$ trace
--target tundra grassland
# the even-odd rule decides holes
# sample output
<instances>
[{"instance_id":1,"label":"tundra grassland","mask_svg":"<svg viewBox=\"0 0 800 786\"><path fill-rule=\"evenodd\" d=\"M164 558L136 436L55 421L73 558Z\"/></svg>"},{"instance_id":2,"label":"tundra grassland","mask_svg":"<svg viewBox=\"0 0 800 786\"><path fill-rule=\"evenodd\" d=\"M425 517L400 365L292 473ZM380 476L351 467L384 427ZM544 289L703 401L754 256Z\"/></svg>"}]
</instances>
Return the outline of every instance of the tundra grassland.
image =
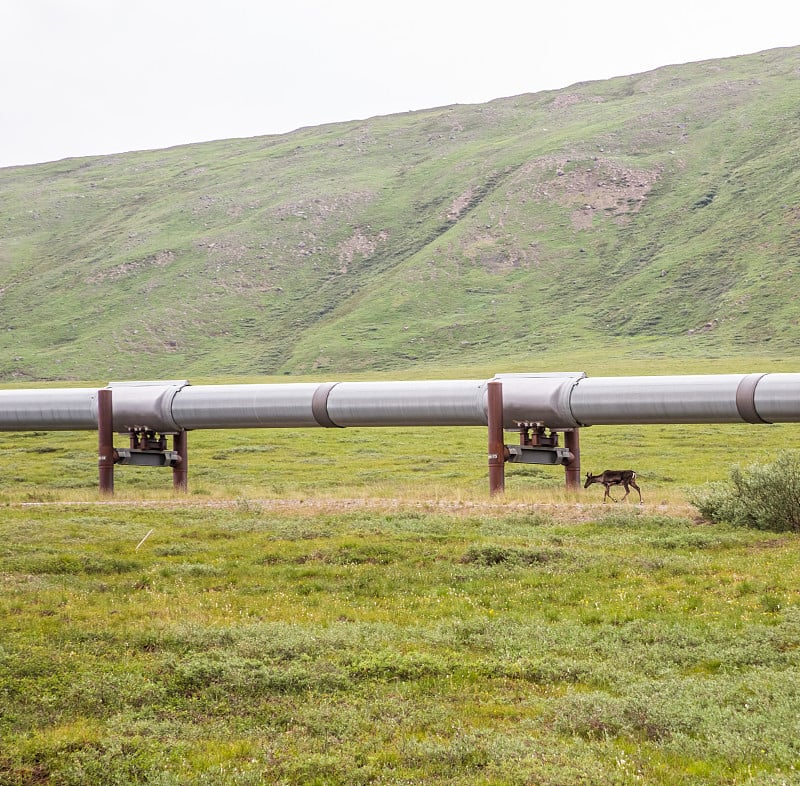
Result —
<instances>
[{"instance_id":1,"label":"tundra grassland","mask_svg":"<svg viewBox=\"0 0 800 786\"><path fill-rule=\"evenodd\" d=\"M445 427L439 428L287 429L189 432L189 498L235 500L336 498L345 499L377 498L414 502L471 500L482 503L488 495L487 430L479 427ZM635 469L646 504L682 506L690 489L708 482L727 480L731 464L768 460L781 450L800 448L800 428L795 424L763 426L729 424L721 425L666 425L595 427L580 430L583 473L615 469ZM97 435L91 432L0 433L0 502L69 502L97 500ZM604 491L598 486L569 494L564 488L564 472L561 467L506 464L506 503L600 503ZM173 498L171 469L119 466L115 470L115 496L127 500ZM115 445L125 447L128 439L118 436ZM506 434L508 444L518 440L514 432Z\"/></svg>"},{"instance_id":2,"label":"tundra grassland","mask_svg":"<svg viewBox=\"0 0 800 786\"><path fill-rule=\"evenodd\" d=\"M234 374L341 374L342 369L367 373L496 357L537 357L555 347L572 351L591 346L601 361L620 352L661 352L695 359L726 352L794 353L800 339L796 277L800 257L797 146L797 46L739 57L695 63L472 105L455 105L307 128L285 134L0 169L0 380L109 379Z\"/></svg>"},{"instance_id":3,"label":"tundra grassland","mask_svg":"<svg viewBox=\"0 0 800 786\"><path fill-rule=\"evenodd\" d=\"M800 713L800 573L796 538L705 523L636 505L596 505L577 511L455 506L451 510L396 507L349 509L332 503L297 503L278 509L243 498L212 505L191 497L179 506L132 503L6 503L0 528L0 784L108 784L768 784L797 783L800 760L797 719Z\"/></svg>"},{"instance_id":4,"label":"tundra grassland","mask_svg":"<svg viewBox=\"0 0 800 786\"><path fill-rule=\"evenodd\" d=\"M800 695L800 568L797 537L706 523L687 502L692 487L728 477L731 463L769 460L778 450L797 447L798 425L591 427L581 431L583 471L631 467L638 472L646 504L601 504L601 487L565 493L561 468L507 465L505 496L488 499L485 428L203 431L189 435L189 494L173 494L169 469L117 467L115 499L98 498L96 433L0 433L0 785L55 784L458 784L778 784L798 782ZM796 370L796 366L730 361L684 364L681 371ZM481 378L474 369L441 371L443 377ZM638 374L675 371L667 368L637 367ZM585 365L572 356L560 368Z\"/></svg>"}]
</instances>

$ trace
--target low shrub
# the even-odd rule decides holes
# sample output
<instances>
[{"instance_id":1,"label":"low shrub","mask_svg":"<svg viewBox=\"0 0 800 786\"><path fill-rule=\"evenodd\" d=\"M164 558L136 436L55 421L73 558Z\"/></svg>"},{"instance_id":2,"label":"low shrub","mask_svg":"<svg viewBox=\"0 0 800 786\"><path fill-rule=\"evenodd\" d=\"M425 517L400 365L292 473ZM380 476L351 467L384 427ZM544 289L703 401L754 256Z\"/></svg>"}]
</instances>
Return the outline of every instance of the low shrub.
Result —
<instances>
[{"instance_id":1,"label":"low shrub","mask_svg":"<svg viewBox=\"0 0 800 786\"><path fill-rule=\"evenodd\" d=\"M763 530L779 532L800 532L800 451L783 451L772 464L755 463L743 468L737 464L730 470L730 482L709 484L690 494L690 500L704 518L717 523L723 522Z\"/></svg>"},{"instance_id":2,"label":"low shrub","mask_svg":"<svg viewBox=\"0 0 800 786\"><path fill-rule=\"evenodd\" d=\"M464 564L473 564L481 566L509 565L522 566L529 566L539 563L546 563L563 557L563 553L558 550L517 548L491 545L476 545L469 548L466 553L462 555L459 561Z\"/></svg>"}]
</instances>

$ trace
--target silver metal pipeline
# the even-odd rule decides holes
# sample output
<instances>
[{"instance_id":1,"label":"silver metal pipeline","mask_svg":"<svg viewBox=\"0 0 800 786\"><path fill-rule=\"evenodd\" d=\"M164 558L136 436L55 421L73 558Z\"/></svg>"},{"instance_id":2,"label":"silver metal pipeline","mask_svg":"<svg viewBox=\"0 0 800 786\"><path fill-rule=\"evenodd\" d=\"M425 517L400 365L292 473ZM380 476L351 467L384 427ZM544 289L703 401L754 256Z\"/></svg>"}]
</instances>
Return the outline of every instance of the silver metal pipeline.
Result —
<instances>
[{"instance_id":1,"label":"silver metal pipeline","mask_svg":"<svg viewBox=\"0 0 800 786\"><path fill-rule=\"evenodd\" d=\"M570 410L577 426L599 425L703 423L771 423L800 421L800 374L786 373L746 374L636 377L600 377L582 379L570 395Z\"/></svg>"},{"instance_id":2,"label":"silver metal pipeline","mask_svg":"<svg viewBox=\"0 0 800 786\"><path fill-rule=\"evenodd\" d=\"M56 430L97 430L97 389L93 388L5 390L0 391L0 430L7 431Z\"/></svg>"},{"instance_id":3,"label":"silver metal pipeline","mask_svg":"<svg viewBox=\"0 0 800 786\"><path fill-rule=\"evenodd\" d=\"M113 393L113 425L115 430L148 429L166 434L199 429L385 426L485 426L487 422L487 380L251 384L194 386L183 380L150 382L116 382L108 384ZM552 429L599 425L663 423L759 423L800 422L800 374L789 373L590 378L581 372L505 374L494 377L503 384L503 426L512 429L523 423L540 423ZM95 388L0 390L0 431L97 430L98 392Z\"/></svg>"},{"instance_id":4,"label":"silver metal pipeline","mask_svg":"<svg viewBox=\"0 0 800 786\"><path fill-rule=\"evenodd\" d=\"M425 381L421 382L380 382L302 383L214 386L191 386L183 389L173 402L173 417L187 429L253 426L264 427L306 427L478 425L486 423L485 404L485 381Z\"/></svg>"}]
</instances>

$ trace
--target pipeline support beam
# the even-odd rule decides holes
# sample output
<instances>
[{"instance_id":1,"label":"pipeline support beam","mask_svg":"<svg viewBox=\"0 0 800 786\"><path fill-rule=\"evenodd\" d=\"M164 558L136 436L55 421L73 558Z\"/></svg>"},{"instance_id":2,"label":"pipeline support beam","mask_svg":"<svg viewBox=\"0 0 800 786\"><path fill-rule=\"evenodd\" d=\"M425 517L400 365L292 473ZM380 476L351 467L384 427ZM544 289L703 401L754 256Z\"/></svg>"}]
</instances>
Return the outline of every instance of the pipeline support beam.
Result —
<instances>
[{"instance_id":1,"label":"pipeline support beam","mask_svg":"<svg viewBox=\"0 0 800 786\"><path fill-rule=\"evenodd\" d=\"M505 449L503 433L503 387L500 381L490 381L487 385L487 412L489 489L491 495L504 493L505 472L504 468L505 458Z\"/></svg>"},{"instance_id":2,"label":"pipeline support beam","mask_svg":"<svg viewBox=\"0 0 800 786\"><path fill-rule=\"evenodd\" d=\"M97 390L97 402L98 452L99 488L101 495L114 495L114 465L115 461L113 439L113 428L112 391L108 389Z\"/></svg>"},{"instance_id":3,"label":"pipeline support beam","mask_svg":"<svg viewBox=\"0 0 800 786\"><path fill-rule=\"evenodd\" d=\"M569 452L570 456L565 465L565 482L567 490L576 490L581 488L580 443L579 428L565 430L564 435L564 443Z\"/></svg>"},{"instance_id":4,"label":"pipeline support beam","mask_svg":"<svg viewBox=\"0 0 800 786\"><path fill-rule=\"evenodd\" d=\"M178 455L178 462L173 465L173 488L179 492L186 492L188 489L188 443L187 432L182 431L175 434L173 438L173 449Z\"/></svg>"}]
</instances>

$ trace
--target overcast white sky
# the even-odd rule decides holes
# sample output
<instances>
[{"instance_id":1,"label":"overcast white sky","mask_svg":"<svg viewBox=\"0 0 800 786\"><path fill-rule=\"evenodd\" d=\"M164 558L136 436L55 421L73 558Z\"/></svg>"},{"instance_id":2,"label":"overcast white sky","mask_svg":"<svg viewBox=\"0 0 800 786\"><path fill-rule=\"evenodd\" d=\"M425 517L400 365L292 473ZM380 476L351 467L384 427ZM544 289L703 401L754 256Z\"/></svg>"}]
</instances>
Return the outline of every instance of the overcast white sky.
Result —
<instances>
[{"instance_id":1,"label":"overcast white sky","mask_svg":"<svg viewBox=\"0 0 800 786\"><path fill-rule=\"evenodd\" d=\"M496 98L644 71L664 65L729 56L800 44L800 2L796 0L561 0L263 0L0 0L0 166L169 146L192 142L287 132L295 128L458 103L480 103Z\"/></svg>"}]
</instances>

